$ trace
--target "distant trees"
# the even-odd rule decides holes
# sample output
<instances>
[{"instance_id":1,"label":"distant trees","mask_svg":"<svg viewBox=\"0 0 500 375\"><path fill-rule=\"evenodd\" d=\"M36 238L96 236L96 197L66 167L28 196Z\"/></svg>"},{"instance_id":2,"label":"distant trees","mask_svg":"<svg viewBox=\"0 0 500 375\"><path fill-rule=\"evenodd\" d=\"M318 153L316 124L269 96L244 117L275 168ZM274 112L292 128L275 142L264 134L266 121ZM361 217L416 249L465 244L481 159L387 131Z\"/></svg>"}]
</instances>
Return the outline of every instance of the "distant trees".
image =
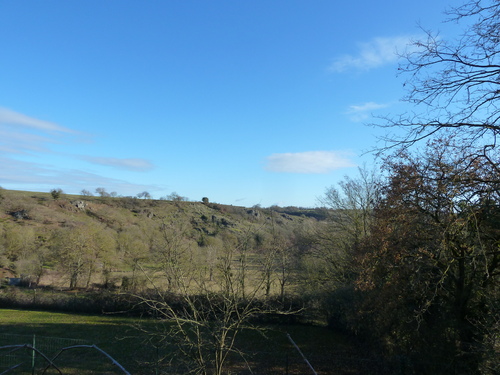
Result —
<instances>
[{"instance_id":1,"label":"distant trees","mask_svg":"<svg viewBox=\"0 0 500 375\"><path fill-rule=\"evenodd\" d=\"M125 290L129 290L133 292L137 292L139 286L144 287L144 282L145 278L141 268L144 263L147 263L151 256L151 250L153 241L151 229L146 226L138 226L137 225L125 227L120 229L117 236L117 242L118 252L124 264L131 268L131 274L127 276L124 280L127 280L121 285ZM142 280L142 285L139 285L139 280Z\"/></svg>"},{"instance_id":2,"label":"distant trees","mask_svg":"<svg viewBox=\"0 0 500 375\"><path fill-rule=\"evenodd\" d=\"M140 198L147 199L151 199L151 196L149 192L145 191L142 192L137 194L137 197Z\"/></svg>"},{"instance_id":3,"label":"distant trees","mask_svg":"<svg viewBox=\"0 0 500 375\"><path fill-rule=\"evenodd\" d=\"M101 197L109 197L110 195L106 190L104 187L99 187L95 189L96 194L97 194Z\"/></svg>"},{"instance_id":4,"label":"distant trees","mask_svg":"<svg viewBox=\"0 0 500 375\"><path fill-rule=\"evenodd\" d=\"M269 235L258 233L256 235L254 247L259 248L259 261L261 268L263 287L265 298L268 299L277 294L281 303L284 303L289 291L288 289L294 277L297 278L298 260L298 253L294 241L293 233L284 233L279 230L275 222L274 212L270 218L271 231Z\"/></svg>"},{"instance_id":5,"label":"distant trees","mask_svg":"<svg viewBox=\"0 0 500 375\"><path fill-rule=\"evenodd\" d=\"M81 191L81 195L88 197L93 196L93 195L89 190L83 189Z\"/></svg>"},{"instance_id":6,"label":"distant trees","mask_svg":"<svg viewBox=\"0 0 500 375\"><path fill-rule=\"evenodd\" d=\"M20 259L25 258L31 254L35 248L35 242L36 236L34 228L30 227L23 227L16 225L6 226L4 234L5 241L4 242L5 250L4 254L12 263Z\"/></svg>"},{"instance_id":7,"label":"distant trees","mask_svg":"<svg viewBox=\"0 0 500 375\"><path fill-rule=\"evenodd\" d=\"M166 197L167 200L179 202L180 201L186 201L189 199L186 197L184 197L175 192L173 192Z\"/></svg>"},{"instance_id":8,"label":"distant trees","mask_svg":"<svg viewBox=\"0 0 500 375\"><path fill-rule=\"evenodd\" d=\"M177 219L169 220L164 219L155 230L152 245L152 253L155 259L155 269L162 274L162 278L166 283L166 289L169 291L178 290L187 272L192 271L193 263L193 249L196 244L193 240L190 240L187 234L187 228L182 221Z\"/></svg>"},{"instance_id":9,"label":"distant trees","mask_svg":"<svg viewBox=\"0 0 500 375\"><path fill-rule=\"evenodd\" d=\"M68 276L70 289L74 289L81 284L88 288L95 273L100 271L106 279L107 266L114 257L112 256L116 248L115 239L111 232L97 224L89 224L77 223L73 226L59 229L55 234L53 241L53 257L58 260L58 265L63 272Z\"/></svg>"},{"instance_id":10,"label":"distant trees","mask_svg":"<svg viewBox=\"0 0 500 375\"><path fill-rule=\"evenodd\" d=\"M29 286L39 284L42 277L46 272L50 257L50 253L47 242L47 233L43 232L35 232L34 244L26 248L21 254L22 254L14 264L15 270Z\"/></svg>"}]
</instances>

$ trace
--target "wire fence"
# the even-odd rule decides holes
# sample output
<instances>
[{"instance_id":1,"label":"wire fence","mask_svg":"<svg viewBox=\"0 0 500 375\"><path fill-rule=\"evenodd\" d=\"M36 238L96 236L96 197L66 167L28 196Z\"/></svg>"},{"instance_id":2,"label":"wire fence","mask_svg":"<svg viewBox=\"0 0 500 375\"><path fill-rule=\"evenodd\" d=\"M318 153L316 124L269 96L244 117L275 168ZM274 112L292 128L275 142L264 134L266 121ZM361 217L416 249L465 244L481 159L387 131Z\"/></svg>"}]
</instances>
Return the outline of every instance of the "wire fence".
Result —
<instances>
[{"instance_id":1,"label":"wire fence","mask_svg":"<svg viewBox=\"0 0 500 375\"><path fill-rule=\"evenodd\" d=\"M40 374L124 374L123 367L112 358L108 354L86 340L40 336L33 335L1 334L0 339L0 375L5 374L11 375Z\"/></svg>"}]
</instances>

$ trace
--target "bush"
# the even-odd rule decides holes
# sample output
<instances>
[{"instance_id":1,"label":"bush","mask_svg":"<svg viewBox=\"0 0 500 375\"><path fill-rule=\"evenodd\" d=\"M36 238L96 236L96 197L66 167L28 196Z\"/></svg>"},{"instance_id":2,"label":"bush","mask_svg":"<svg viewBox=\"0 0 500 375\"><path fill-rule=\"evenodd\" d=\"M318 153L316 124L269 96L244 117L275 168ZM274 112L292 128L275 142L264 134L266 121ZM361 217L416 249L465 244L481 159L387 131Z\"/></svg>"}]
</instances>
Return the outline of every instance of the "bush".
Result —
<instances>
[{"instance_id":1,"label":"bush","mask_svg":"<svg viewBox=\"0 0 500 375\"><path fill-rule=\"evenodd\" d=\"M58 188L56 189L52 189L50 192L51 195L54 200L56 200L60 198L63 193L62 189Z\"/></svg>"},{"instance_id":2,"label":"bush","mask_svg":"<svg viewBox=\"0 0 500 375\"><path fill-rule=\"evenodd\" d=\"M78 313L100 314L105 313L125 313L128 315L138 315L142 313L135 305L135 301L130 297L108 291L95 291L91 292L83 291L60 291L47 288L30 289L11 286L6 286L0 290L0 308L18 308Z\"/></svg>"}]
</instances>

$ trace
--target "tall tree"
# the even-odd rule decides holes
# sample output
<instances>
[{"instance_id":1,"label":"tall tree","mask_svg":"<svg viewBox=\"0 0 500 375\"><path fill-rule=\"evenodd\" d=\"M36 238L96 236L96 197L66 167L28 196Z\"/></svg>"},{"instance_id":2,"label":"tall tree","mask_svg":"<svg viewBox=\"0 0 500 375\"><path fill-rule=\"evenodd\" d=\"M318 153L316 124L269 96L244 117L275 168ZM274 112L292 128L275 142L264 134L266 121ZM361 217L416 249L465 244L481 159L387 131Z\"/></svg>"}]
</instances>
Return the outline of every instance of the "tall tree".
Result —
<instances>
[{"instance_id":1,"label":"tall tree","mask_svg":"<svg viewBox=\"0 0 500 375\"><path fill-rule=\"evenodd\" d=\"M381 204L377 208L377 219L370 235L365 243L361 275L356 283L367 295L360 310L376 336L393 343L406 355L412 356L411 352L417 353L416 366L424 366L427 373L481 374L481 365L495 357L484 358L484 353L498 351L498 347L488 346L484 329L477 322L492 322L499 310L494 301L500 297L498 290L500 275L500 185L491 182L496 170L490 164L472 156L465 156L451 139L431 141L425 152L416 154L400 153L394 158L387 160L389 179ZM420 360L426 356L432 367L425 367ZM443 361L447 356L454 359L449 362Z\"/></svg>"},{"instance_id":2,"label":"tall tree","mask_svg":"<svg viewBox=\"0 0 500 375\"><path fill-rule=\"evenodd\" d=\"M361 242L370 232L373 219L373 211L379 199L380 178L375 171L364 168L359 168L358 176L354 177L345 176L343 180L339 182L337 186L331 186L326 191L324 197L320 198L320 203L327 209L328 217L324 224L315 232L312 248L310 253L314 258L313 263L319 268L312 273L321 278L320 282L334 288L344 283L353 276L352 261Z\"/></svg>"}]
</instances>

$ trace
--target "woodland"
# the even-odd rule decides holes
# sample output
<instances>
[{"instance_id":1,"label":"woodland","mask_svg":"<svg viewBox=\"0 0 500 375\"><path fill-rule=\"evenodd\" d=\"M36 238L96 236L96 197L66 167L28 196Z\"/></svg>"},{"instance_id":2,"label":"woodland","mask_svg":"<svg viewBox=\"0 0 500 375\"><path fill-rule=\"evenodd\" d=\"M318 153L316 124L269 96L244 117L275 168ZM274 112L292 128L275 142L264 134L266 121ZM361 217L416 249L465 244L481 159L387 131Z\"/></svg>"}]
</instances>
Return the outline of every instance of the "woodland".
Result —
<instances>
[{"instance_id":1,"label":"woodland","mask_svg":"<svg viewBox=\"0 0 500 375\"><path fill-rule=\"evenodd\" d=\"M375 150L378 162L375 169L359 168L357 177L348 177L328 188L315 209L291 207L248 208L211 203L207 197L196 203L175 195L175 199L155 200L143 193L137 197L121 197L85 191L81 196L70 196L56 189L51 194L0 190L0 266L17 274L28 289L35 286L63 290L111 291L106 300L96 305L101 309L128 311L167 323L151 334L161 343L167 337L177 345L165 362L180 361L180 373L217 374L227 373L227 359L230 354L246 355L236 344L241 331L270 321L318 325L344 334L360 342L383 363L382 370L373 369L373 373L396 374L500 374L500 154L496 143L500 130L498 100L500 80L499 47L500 1L470 1L449 11L449 20L464 26L461 38L448 41L429 31L401 56L400 72L407 78L408 95L404 100L415 108L411 113L380 119L376 125L388 129L385 147ZM7 285L0 290L0 302L5 306L30 305ZM71 300L45 302L41 292L37 304L71 310Z\"/></svg>"}]
</instances>

